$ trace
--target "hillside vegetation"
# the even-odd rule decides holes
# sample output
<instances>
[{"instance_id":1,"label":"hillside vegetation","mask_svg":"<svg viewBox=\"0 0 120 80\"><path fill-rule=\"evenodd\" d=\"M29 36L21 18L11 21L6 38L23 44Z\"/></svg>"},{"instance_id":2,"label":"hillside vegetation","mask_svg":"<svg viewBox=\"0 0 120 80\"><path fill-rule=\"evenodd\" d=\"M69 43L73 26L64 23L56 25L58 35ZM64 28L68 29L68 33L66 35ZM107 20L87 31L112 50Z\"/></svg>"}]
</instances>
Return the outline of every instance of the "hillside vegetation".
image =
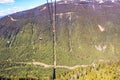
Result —
<instances>
[{"instance_id":1,"label":"hillside vegetation","mask_svg":"<svg viewBox=\"0 0 120 80\"><path fill-rule=\"evenodd\" d=\"M56 48L57 54L56 53L57 59L57 65L66 66L86 65L90 65L94 62L97 66L93 67L89 66L84 68L80 68L70 71L63 69L59 69L59 67L57 73L58 75L58 80L100 80L98 79L107 80L119 80L120 70L120 65L118 61L120 60L120 26L120 4L108 4L110 5L102 4L100 5L96 4L94 9L91 4L75 4L72 3L68 4L57 4L57 17L56 36L57 44ZM27 11L15 13L16 14L9 15L16 19L16 21L12 21L8 16L5 17L0 19L0 76L2 77L13 78L32 78L44 80L51 80L53 72L53 71L52 67L45 68L41 66L32 64L24 64L24 62L27 63L34 62L32 63L39 62L44 63L49 65L53 65L53 42L52 29L48 13L48 9L39 12L43 7L47 7L47 4L35 8ZM96 64L101 61L106 62L114 61L112 62L114 63L107 64L109 63L100 64Z\"/></svg>"}]
</instances>

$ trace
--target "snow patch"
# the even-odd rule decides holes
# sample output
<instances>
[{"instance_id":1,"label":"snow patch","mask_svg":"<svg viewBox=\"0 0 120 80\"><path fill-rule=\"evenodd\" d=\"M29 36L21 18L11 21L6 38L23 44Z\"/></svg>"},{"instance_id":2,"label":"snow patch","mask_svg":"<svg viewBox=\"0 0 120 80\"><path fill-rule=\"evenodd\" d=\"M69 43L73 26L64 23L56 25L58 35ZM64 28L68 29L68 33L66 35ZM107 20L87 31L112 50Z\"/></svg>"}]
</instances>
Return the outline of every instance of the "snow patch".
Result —
<instances>
[{"instance_id":1,"label":"snow patch","mask_svg":"<svg viewBox=\"0 0 120 80\"><path fill-rule=\"evenodd\" d=\"M67 4L69 2L67 1L62 1L57 4Z\"/></svg>"},{"instance_id":2,"label":"snow patch","mask_svg":"<svg viewBox=\"0 0 120 80\"><path fill-rule=\"evenodd\" d=\"M59 16L59 18L62 18L64 14L65 15L68 16L70 21L71 21L72 17L72 14L76 12L68 12L64 13L59 13L55 15Z\"/></svg>"},{"instance_id":3,"label":"snow patch","mask_svg":"<svg viewBox=\"0 0 120 80\"><path fill-rule=\"evenodd\" d=\"M59 16L60 19L61 17L61 20L64 14L62 13L60 13L55 15Z\"/></svg>"},{"instance_id":4,"label":"snow patch","mask_svg":"<svg viewBox=\"0 0 120 80\"><path fill-rule=\"evenodd\" d=\"M105 28L98 24L98 26L101 32L105 31Z\"/></svg>"},{"instance_id":5,"label":"snow patch","mask_svg":"<svg viewBox=\"0 0 120 80\"><path fill-rule=\"evenodd\" d=\"M107 47L107 45L102 46L100 45L96 46L98 45L95 45L95 48L100 51L104 51Z\"/></svg>"},{"instance_id":6,"label":"snow patch","mask_svg":"<svg viewBox=\"0 0 120 80\"><path fill-rule=\"evenodd\" d=\"M105 2L102 0L96 0L97 2L101 4Z\"/></svg>"},{"instance_id":7,"label":"snow patch","mask_svg":"<svg viewBox=\"0 0 120 80\"><path fill-rule=\"evenodd\" d=\"M43 11L47 9L46 5L45 7L44 7L39 11Z\"/></svg>"},{"instance_id":8,"label":"snow patch","mask_svg":"<svg viewBox=\"0 0 120 80\"><path fill-rule=\"evenodd\" d=\"M11 21L17 21L17 20L10 16L7 17L9 17Z\"/></svg>"}]
</instances>

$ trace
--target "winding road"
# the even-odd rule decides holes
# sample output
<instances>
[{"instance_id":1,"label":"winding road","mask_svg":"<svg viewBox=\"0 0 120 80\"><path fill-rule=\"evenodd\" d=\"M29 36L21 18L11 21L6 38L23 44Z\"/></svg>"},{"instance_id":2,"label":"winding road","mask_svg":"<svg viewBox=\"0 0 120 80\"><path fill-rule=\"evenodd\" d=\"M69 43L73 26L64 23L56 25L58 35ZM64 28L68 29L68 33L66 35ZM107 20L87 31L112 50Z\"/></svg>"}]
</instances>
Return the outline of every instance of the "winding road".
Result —
<instances>
[{"instance_id":1,"label":"winding road","mask_svg":"<svg viewBox=\"0 0 120 80\"><path fill-rule=\"evenodd\" d=\"M16 62L14 63L20 64L24 64L31 65L40 66L46 68L54 68L54 65L47 64L39 62ZM56 68L60 68L67 69L71 70L74 69L81 67L87 67L89 65L82 65L68 66L56 65ZM11 67L4 69L7 70L18 68L22 68L22 67L16 66L15 67ZM23 67L23 68L24 68L25 67Z\"/></svg>"},{"instance_id":2,"label":"winding road","mask_svg":"<svg viewBox=\"0 0 120 80\"><path fill-rule=\"evenodd\" d=\"M42 63L43 62L13 62L17 64L22 64L31 65L40 66L46 68L54 68L54 65ZM72 66L60 65L56 65L56 68L69 69L70 70L75 69L81 67L93 66L94 67L97 65L93 62L92 64L88 65L78 65ZM4 69L7 70L18 68L22 68L20 65L20 67L18 66L13 66L15 67L11 67ZM109 62L109 60L101 60L100 58L99 62ZM22 67L24 68L26 67Z\"/></svg>"}]
</instances>

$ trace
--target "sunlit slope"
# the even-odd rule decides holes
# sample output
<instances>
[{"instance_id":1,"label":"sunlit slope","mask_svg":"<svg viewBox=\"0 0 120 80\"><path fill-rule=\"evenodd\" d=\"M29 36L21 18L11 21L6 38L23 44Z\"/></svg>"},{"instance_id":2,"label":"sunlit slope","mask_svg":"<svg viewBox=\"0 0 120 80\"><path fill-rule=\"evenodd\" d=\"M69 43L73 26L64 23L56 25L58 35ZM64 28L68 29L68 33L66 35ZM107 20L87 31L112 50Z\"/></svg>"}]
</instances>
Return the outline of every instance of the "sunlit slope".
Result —
<instances>
[{"instance_id":1,"label":"sunlit slope","mask_svg":"<svg viewBox=\"0 0 120 80\"><path fill-rule=\"evenodd\" d=\"M65 18L64 16L64 20L60 21L60 25L58 25L57 38L57 54L58 64L62 64L66 65L66 64L70 65L83 64L89 64L95 61L104 60L119 60L120 56L120 48L119 50L120 44L119 45L120 37L119 32L120 28L119 23L120 18L119 15L120 15L117 11L117 9L111 8L106 9L106 10L103 8L99 10L88 9L80 11L82 12L74 13L70 13L70 15ZM69 21L64 21L67 20Z\"/></svg>"},{"instance_id":2,"label":"sunlit slope","mask_svg":"<svg viewBox=\"0 0 120 80\"><path fill-rule=\"evenodd\" d=\"M113 63L115 62L107 62L109 63L99 62L101 63L97 63L97 65L91 66L90 65L85 67L81 67L73 70L67 71L63 73L59 74L57 74L57 80L102 80L100 79L105 80L119 80L120 78L119 73L120 75L120 66L119 62Z\"/></svg>"}]
</instances>

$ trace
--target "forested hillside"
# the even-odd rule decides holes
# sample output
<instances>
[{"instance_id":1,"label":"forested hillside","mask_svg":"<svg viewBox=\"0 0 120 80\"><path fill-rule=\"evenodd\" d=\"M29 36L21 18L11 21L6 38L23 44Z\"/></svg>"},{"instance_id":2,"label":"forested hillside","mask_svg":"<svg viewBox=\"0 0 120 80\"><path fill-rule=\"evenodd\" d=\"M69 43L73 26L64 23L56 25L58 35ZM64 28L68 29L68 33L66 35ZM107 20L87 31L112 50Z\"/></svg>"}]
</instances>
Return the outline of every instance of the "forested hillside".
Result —
<instances>
[{"instance_id":1,"label":"forested hillside","mask_svg":"<svg viewBox=\"0 0 120 80\"><path fill-rule=\"evenodd\" d=\"M119 1L114 3L110 2L100 3L78 2L70 2L58 1L56 7L57 5L56 22L56 41L57 47L56 45L57 69L57 79L60 80L100 80L98 79L107 80L120 80L120 48L120 5ZM0 77L11 78L16 78L14 79L23 78L30 78L44 80L52 80L53 68L53 38L51 20L52 17L49 11L52 9L52 3L48 3L50 4L45 4L30 10L18 12L4 17L0 19ZM77 65L78 67L73 68ZM93 64L97 66L93 66ZM80 67L85 66L87 67Z\"/></svg>"}]
</instances>

